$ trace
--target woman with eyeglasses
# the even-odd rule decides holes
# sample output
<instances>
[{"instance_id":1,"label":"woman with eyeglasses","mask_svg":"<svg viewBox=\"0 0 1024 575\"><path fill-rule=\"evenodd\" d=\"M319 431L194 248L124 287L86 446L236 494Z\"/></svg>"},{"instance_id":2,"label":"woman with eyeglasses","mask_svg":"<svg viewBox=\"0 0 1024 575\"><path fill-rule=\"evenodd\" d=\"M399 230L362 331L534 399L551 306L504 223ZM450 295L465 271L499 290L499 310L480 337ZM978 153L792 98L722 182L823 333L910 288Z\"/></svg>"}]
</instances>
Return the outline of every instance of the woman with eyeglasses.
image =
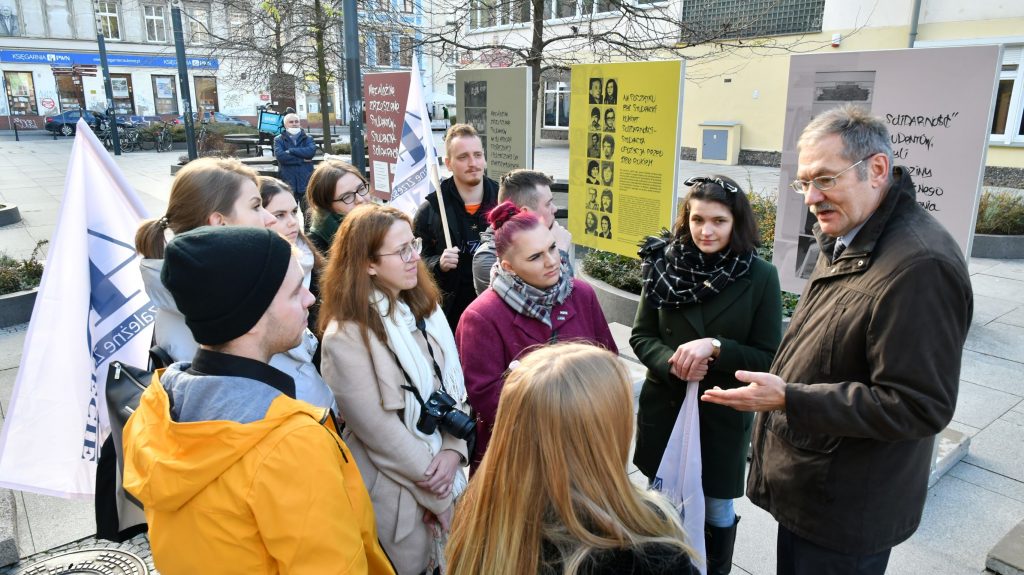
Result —
<instances>
[{"instance_id":1,"label":"woman with eyeglasses","mask_svg":"<svg viewBox=\"0 0 1024 575\"><path fill-rule=\"evenodd\" d=\"M691 187L671 235L648 238L641 249L643 288L630 342L638 358L649 369L640 395L634 464L650 479L655 478L685 395L687 381L700 381L699 391L715 387L732 388L743 386L734 376L737 370L768 371L781 338L781 295L777 269L756 255L759 236L755 217L746 195L732 179L722 176L689 178L685 184ZM746 456L751 434L752 414L703 401L698 405L706 524L707 574L730 573L738 520L732 500L744 494Z\"/></svg>"},{"instance_id":2,"label":"woman with eyeglasses","mask_svg":"<svg viewBox=\"0 0 1024 575\"><path fill-rule=\"evenodd\" d=\"M372 198L368 196L369 189L366 180L356 167L348 163L334 159L328 159L319 164L313 172L305 192L312 211L310 219L309 238L322 255L327 256L333 239L345 216L359 205L372 202Z\"/></svg>"},{"instance_id":3,"label":"woman with eyeglasses","mask_svg":"<svg viewBox=\"0 0 1024 575\"><path fill-rule=\"evenodd\" d=\"M536 346L559 341L580 341L600 346L617 353L617 348L593 288L583 280L574 278L567 260L558 249L552 232L534 212L520 209L511 202L504 202L488 213L488 220L494 230L494 242L498 261L492 269L490 287L479 295L464 312L456 331L456 340L463 362L469 399L477 414L476 445L472 460L473 470L480 463L487 448L506 371L519 359Z\"/></svg>"},{"instance_id":4,"label":"woman with eyeglasses","mask_svg":"<svg viewBox=\"0 0 1024 575\"><path fill-rule=\"evenodd\" d=\"M342 435L352 452L371 495L380 540L400 575L432 574L439 564L455 501L467 484L462 468L467 460L466 438L472 433L472 419L466 415L466 389L453 335L440 306L440 294L420 256L422 241L413 235L411 218L393 207L363 204L349 212L334 239L321 286L320 326L323 330L323 376L334 393L347 427ZM423 402L434 404L428 410Z\"/></svg>"}]
</instances>

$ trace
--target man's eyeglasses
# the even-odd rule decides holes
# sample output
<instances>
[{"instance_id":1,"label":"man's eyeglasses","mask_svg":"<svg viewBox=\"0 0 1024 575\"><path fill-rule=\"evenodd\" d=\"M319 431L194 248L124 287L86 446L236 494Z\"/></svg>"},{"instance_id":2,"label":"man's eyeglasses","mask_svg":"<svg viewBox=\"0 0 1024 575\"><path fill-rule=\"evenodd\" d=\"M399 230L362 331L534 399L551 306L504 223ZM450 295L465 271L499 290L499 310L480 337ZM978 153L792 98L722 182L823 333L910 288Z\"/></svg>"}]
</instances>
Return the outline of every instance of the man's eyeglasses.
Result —
<instances>
[{"instance_id":1,"label":"man's eyeglasses","mask_svg":"<svg viewBox=\"0 0 1024 575\"><path fill-rule=\"evenodd\" d=\"M415 256L421 253L422 247L422 238L415 238L414 240L406 244L396 252L377 254L379 256L383 256L398 255L404 263L409 263L415 259Z\"/></svg>"},{"instance_id":2,"label":"man's eyeglasses","mask_svg":"<svg viewBox=\"0 0 1024 575\"><path fill-rule=\"evenodd\" d=\"M700 177L693 177L684 181L684 185L688 186L692 186L698 183L713 183L718 185L730 193L737 193L740 191L739 187L731 183L725 181L720 178Z\"/></svg>"},{"instance_id":3,"label":"man's eyeglasses","mask_svg":"<svg viewBox=\"0 0 1024 575\"><path fill-rule=\"evenodd\" d=\"M871 154L832 176L819 176L810 180L804 180L796 179L791 184L792 189L798 193L805 194L809 191L809 187L812 185L820 191L828 191L836 186L838 178L848 171L856 167L876 154Z\"/></svg>"},{"instance_id":4,"label":"man's eyeglasses","mask_svg":"<svg viewBox=\"0 0 1024 575\"><path fill-rule=\"evenodd\" d=\"M367 195L369 191L367 185L362 183L353 191L344 193L339 197L334 200L334 202L341 202L347 204L351 204L354 202L357 195L363 197Z\"/></svg>"}]
</instances>

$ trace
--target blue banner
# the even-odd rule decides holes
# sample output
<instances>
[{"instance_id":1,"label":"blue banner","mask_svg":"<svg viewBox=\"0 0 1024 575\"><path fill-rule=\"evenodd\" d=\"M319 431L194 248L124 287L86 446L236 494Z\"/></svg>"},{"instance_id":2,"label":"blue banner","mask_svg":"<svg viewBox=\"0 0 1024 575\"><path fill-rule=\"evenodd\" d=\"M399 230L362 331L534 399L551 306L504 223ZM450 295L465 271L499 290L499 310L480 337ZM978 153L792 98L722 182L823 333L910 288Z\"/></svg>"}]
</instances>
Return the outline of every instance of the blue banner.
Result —
<instances>
[{"instance_id":1,"label":"blue banner","mask_svg":"<svg viewBox=\"0 0 1024 575\"><path fill-rule=\"evenodd\" d=\"M46 64L55 66L90 65L100 65L99 53L84 52L41 51L31 50L0 50L0 63ZM177 68L177 61L174 56L108 53L108 62L110 66L121 67L144 67ZM197 69L214 70L220 68L217 58L186 57L187 68Z\"/></svg>"}]
</instances>

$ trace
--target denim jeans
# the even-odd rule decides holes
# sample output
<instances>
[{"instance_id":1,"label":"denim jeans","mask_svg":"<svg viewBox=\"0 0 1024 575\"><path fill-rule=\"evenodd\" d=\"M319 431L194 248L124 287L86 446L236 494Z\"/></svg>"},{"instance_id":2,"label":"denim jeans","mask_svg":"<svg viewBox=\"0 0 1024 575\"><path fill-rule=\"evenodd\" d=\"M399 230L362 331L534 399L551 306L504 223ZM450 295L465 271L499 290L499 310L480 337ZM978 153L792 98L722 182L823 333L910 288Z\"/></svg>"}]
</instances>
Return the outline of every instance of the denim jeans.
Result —
<instances>
[{"instance_id":1,"label":"denim jeans","mask_svg":"<svg viewBox=\"0 0 1024 575\"><path fill-rule=\"evenodd\" d=\"M705 522L710 525L716 527L725 528L732 527L735 522L735 513L732 499L720 499L705 496Z\"/></svg>"}]
</instances>

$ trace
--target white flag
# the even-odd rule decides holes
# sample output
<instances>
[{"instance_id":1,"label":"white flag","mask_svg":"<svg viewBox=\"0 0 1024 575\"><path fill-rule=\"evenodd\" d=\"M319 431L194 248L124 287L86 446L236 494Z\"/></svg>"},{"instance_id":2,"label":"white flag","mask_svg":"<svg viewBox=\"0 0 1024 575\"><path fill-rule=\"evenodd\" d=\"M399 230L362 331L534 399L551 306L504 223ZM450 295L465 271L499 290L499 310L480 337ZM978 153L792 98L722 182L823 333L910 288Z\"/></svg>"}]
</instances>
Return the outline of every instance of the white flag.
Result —
<instances>
[{"instance_id":1,"label":"white flag","mask_svg":"<svg viewBox=\"0 0 1024 575\"><path fill-rule=\"evenodd\" d=\"M109 430L104 391L108 363L113 359L145 367L155 312L144 289L134 245L134 234L145 214L144 207L112 159L84 121L79 121L65 181L65 192L27 334L9 410L0 437L0 486L61 497L92 498L94 491L96 465L102 440Z\"/></svg>"},{"instance_id":2,"label":"white flag","mask_svg":"<svg viewBox=\"0 0 1024 575\"><path fill-rule=\"evenodd\" d=\"M669 439L652 486L666 496L682 515L683 525L689 544L700 557L699 568L702 574L706 574L706 555L704 534L705 524L705 505L702 484L702 468L697 390L699 383L692 381L687 383L686 395Z\"/></svg>"},{"instance_id":3,"label":"white flag","mask_svg":"<svg viewBox=\"0 0 1024 575\"><path fill-rule=\"evenodd\" d=\"M412 216L429 193L435 189L431 179L436 178L437 158L426 105L422 95L421 79L418 66L413 65L404 123L391 193L390 205Z\"/></svg>"}]
</instances>

